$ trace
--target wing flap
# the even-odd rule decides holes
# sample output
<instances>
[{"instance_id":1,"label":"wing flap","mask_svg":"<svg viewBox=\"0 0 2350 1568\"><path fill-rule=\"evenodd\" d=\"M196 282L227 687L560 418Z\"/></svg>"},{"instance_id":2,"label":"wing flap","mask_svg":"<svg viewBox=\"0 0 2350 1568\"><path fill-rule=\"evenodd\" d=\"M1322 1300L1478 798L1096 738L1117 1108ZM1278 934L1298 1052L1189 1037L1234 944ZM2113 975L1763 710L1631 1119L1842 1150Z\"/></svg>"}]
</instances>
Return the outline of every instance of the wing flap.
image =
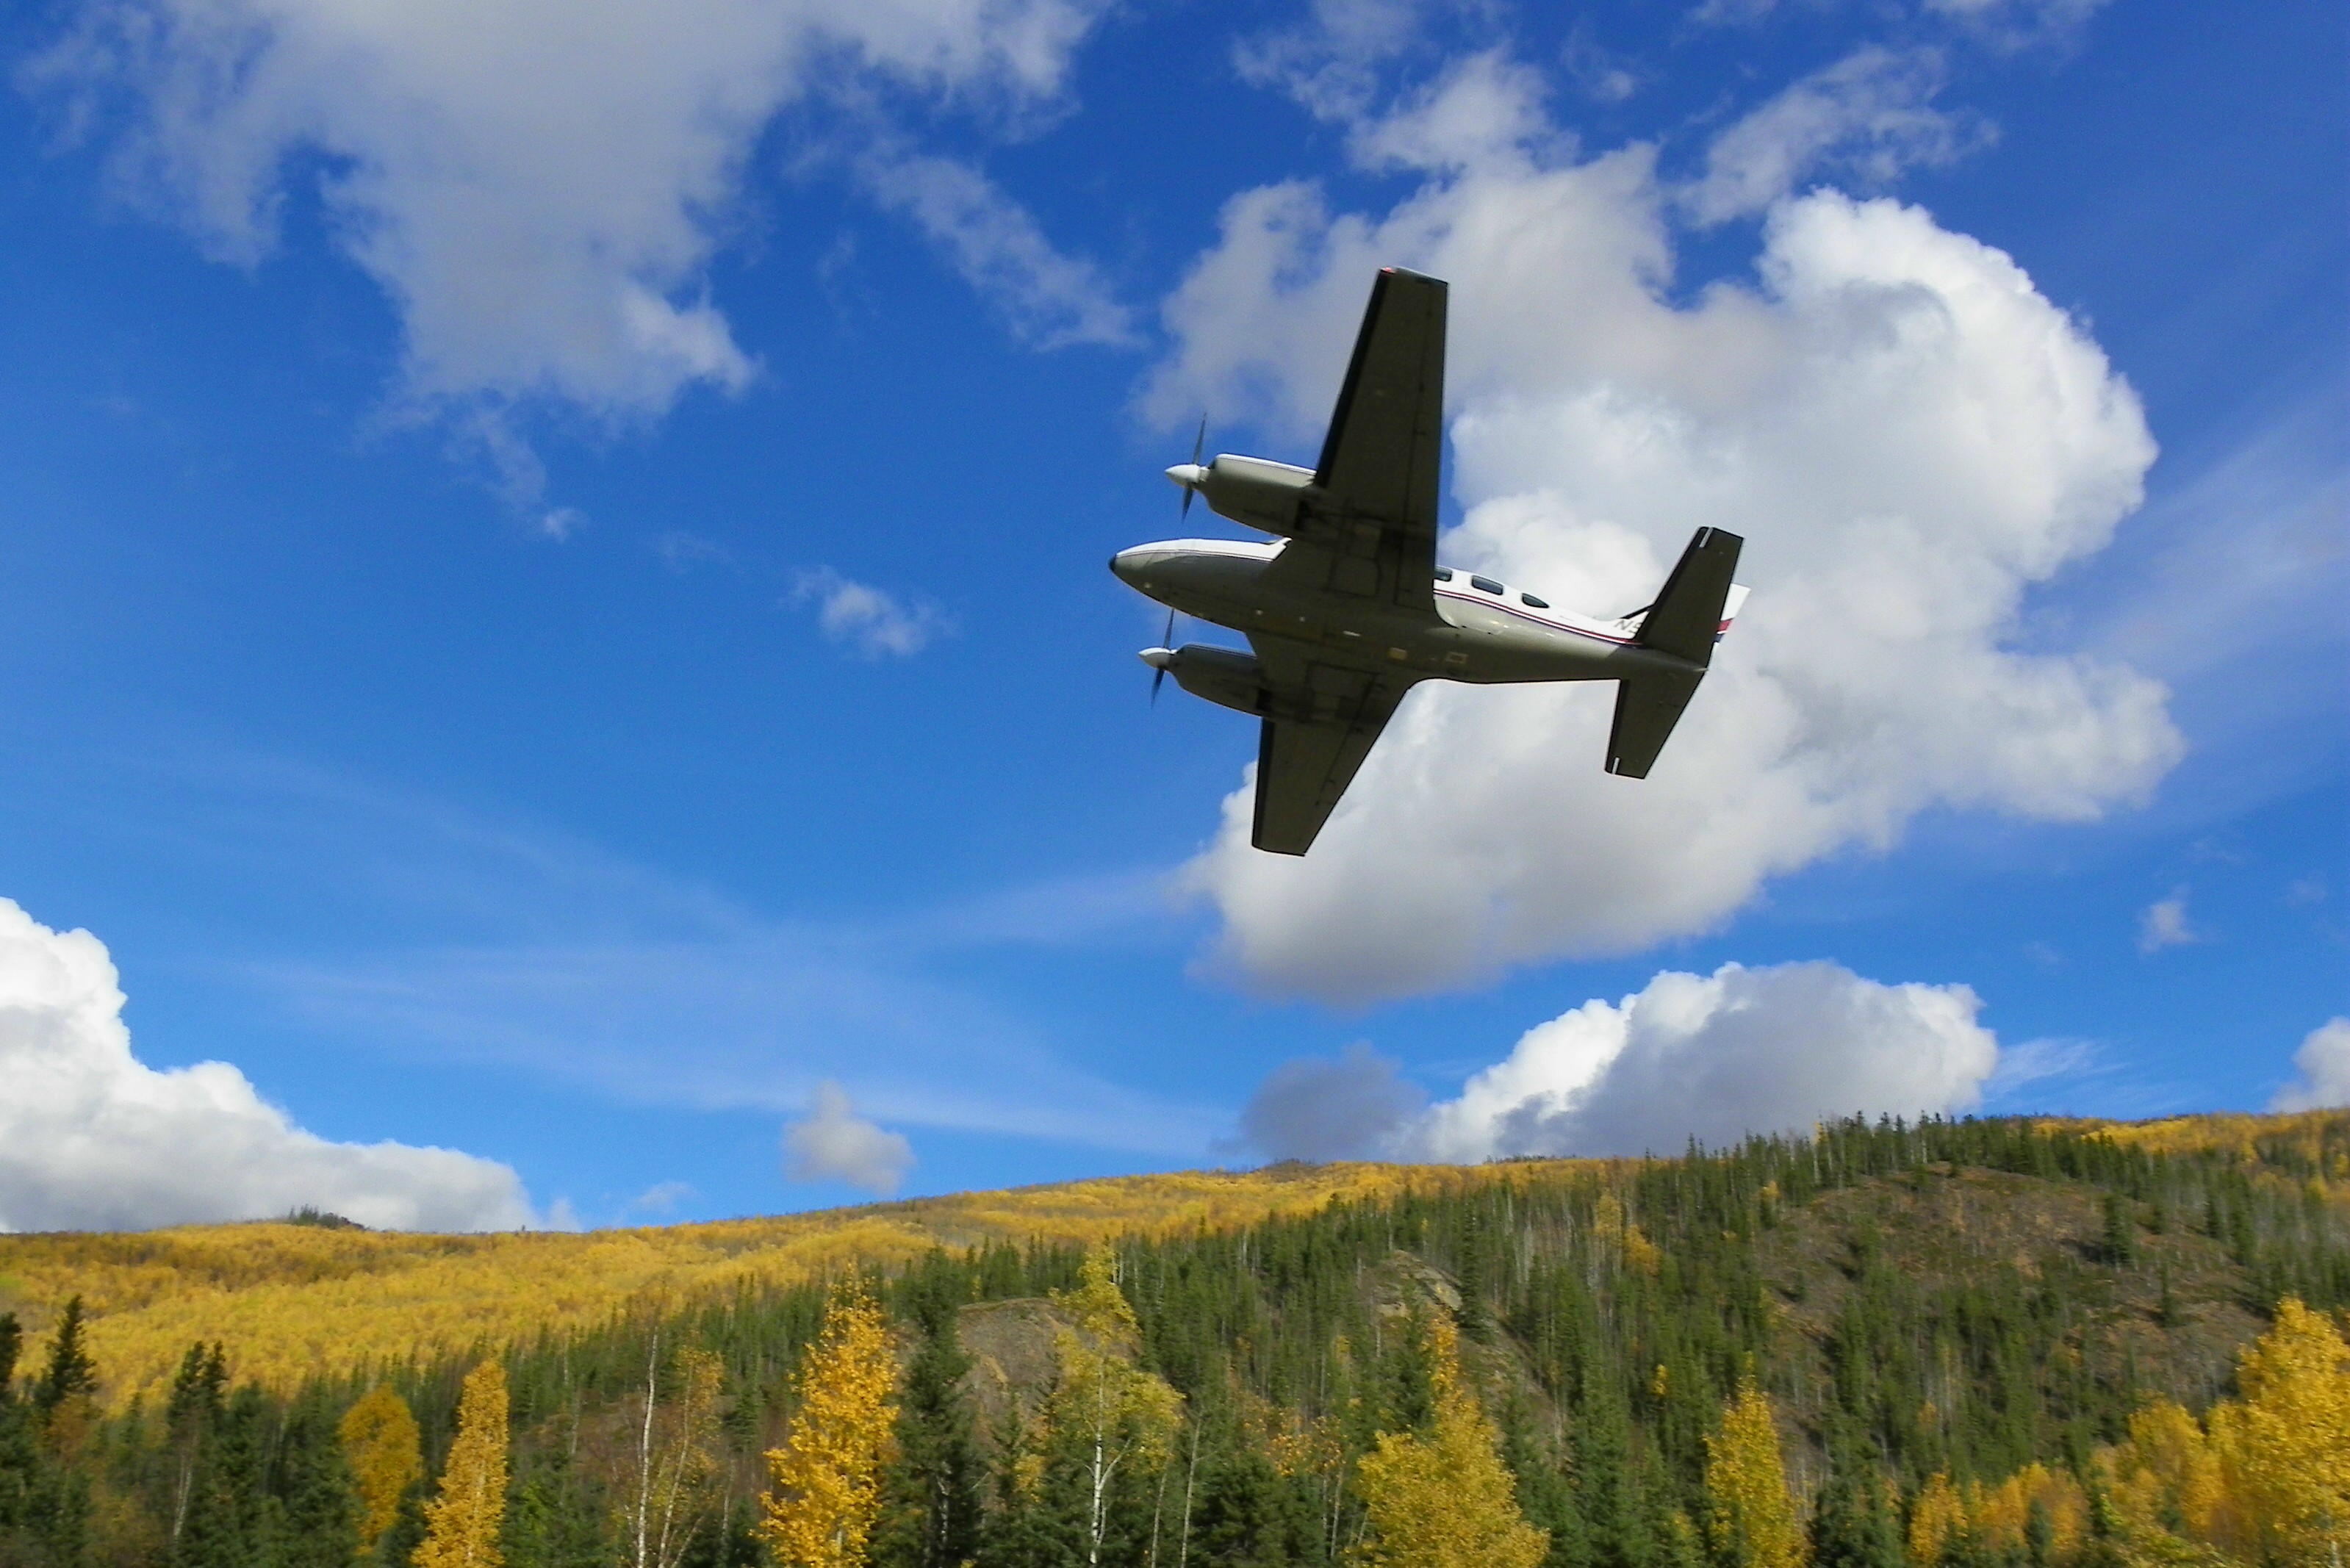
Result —
<instances>
[{"instance_id":1,"label":"wing flap","mask_svg":"<svg viewBox=\"0 0 2350 1568\"><path fill-rule=\"evenodd\" d=\"M1334 810L1415 680L1299 658L1285 649L1257 642L1265 671L1269 710L1262 723L1252 840L1256 848L1273 853L1304 856Z\"/></svg>"}]
</instances>

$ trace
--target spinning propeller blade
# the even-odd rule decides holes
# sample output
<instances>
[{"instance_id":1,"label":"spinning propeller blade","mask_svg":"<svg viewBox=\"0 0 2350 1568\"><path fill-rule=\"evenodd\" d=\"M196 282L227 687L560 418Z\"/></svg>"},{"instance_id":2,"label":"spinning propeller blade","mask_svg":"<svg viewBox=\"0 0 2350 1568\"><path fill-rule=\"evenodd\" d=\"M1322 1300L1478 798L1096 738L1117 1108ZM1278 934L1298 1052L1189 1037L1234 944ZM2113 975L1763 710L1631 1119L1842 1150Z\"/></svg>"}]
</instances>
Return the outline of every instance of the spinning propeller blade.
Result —
<instances>
[{"instance_id":1,"label":"spinning propeller blade","mask_svg":"<svg viewBox=\"0 0 2350 1568\"><path fill-rule=\"evenodd\" d=\"M1150 691L1150 703L1154 708L1161 686L1166 677L1167 666L1162 662L1156 668ZM1166 628L1161 640L1161 647L1172 648L1172 633L1176 612L1170 607Z\"/></svg>"},{"instance_id":2,"label":"spinning propeller blade","mask_svg":"<svg viewBox=\"0 0 2350 1568\"><path fill-rule=\"evenodd\" d=\"M1191 461L1193 470L1197 469L1204 446L1206 418L1204 412L1195 440L1194 448ZM1194 485L1187 483L1183 488L1183 494L1178 519L1188 519L1188 511L1196 492Z\"/></svg>"}]
</instances>

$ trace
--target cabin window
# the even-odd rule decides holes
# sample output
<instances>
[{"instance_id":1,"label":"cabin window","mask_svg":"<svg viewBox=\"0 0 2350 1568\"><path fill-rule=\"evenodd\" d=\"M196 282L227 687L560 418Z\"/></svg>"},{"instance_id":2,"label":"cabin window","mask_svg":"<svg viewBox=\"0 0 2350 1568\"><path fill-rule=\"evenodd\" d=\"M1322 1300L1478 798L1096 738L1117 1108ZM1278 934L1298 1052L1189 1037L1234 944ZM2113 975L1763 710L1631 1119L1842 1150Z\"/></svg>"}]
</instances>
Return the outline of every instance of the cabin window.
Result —
<instances>
[{"instance_id":1,"label":"cabin window","mask_svg":"<svg viewBox=\"0 0 2350 1568\"><path fill-rule=\"evenodd\" d=\"M1551 607L1547 601L1531 594L1522 592L1520 596L1522 601L1525 606L1539 609L1547 609Z\"/></svg>"},{"instance_id":2,"label":"cabin window","mask_svg":"<svg viewBox=\"0 0 2350 1568\"><path fill-rule=\"evenodd\" d=\"M1435 569L1435 580L1439 582L1450 582L1453 579L1454 574L1451 568L1440 566Z\"/></svg>"},{"instance_id":3,"label":"cabin window","mask_svg":"<svg viewBox=\"0 0 2350 1568\"><path fill-rule=\"evenodd\" d=\"M1504 594L1503 586L1498 582L1480 576L1473 576L1470 578L1472 587L1482 591L1498 596Z\"/></svg>"}]
</instances>

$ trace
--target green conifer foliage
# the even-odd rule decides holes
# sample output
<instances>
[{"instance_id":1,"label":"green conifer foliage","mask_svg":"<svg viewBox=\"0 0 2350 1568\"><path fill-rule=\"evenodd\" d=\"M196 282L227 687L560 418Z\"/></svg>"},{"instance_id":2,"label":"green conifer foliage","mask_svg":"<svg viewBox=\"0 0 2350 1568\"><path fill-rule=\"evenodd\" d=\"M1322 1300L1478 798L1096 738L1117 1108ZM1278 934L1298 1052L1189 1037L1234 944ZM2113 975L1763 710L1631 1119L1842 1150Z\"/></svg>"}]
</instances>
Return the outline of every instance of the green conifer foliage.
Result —
<instances>
[{"instance_id":1,"label":"green conifer foliage","mask_svg":"<svg viewBox=\"0 0 2350 1568\"><path fill-rule=\"evenodd\" d=\"M85 1346L83 1302L78 1293L68 1300L53 1339L47 1362L35 1390L34 1403L45 1415L53 1414L69 1399L95 1392L98 1383L96 1367Z\"/></svg>"},{"instance_id":2,"label":"green conifer foliage","mask_svg":"<svg viewBox=\"0 0 2350 1568\"><path fill-rule=\"evenodd\" d=\"M883 1516L872 1545L876 1568L955 1568L973 1556L978 1548L983 1468L974 1441L972 1418L957 1386L972 1366L959 1343L953 1294L942 1287L920 1295L914 1303L921 1341L899 1386L895 1457L884 1479Z\"/></svg>"}]
</instances>

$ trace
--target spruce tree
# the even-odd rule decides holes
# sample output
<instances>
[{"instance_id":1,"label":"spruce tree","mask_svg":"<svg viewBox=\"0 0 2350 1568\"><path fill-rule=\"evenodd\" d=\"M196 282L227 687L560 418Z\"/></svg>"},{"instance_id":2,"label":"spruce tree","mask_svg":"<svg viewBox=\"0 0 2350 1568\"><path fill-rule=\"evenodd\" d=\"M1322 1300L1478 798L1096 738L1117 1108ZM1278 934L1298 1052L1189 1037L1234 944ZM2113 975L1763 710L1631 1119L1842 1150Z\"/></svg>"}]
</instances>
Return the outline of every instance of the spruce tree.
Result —
<instances>
[{"instance_id":1,"label":"spruce tree","mask_svg":"<svg viewBox=\"0 0 2350 1568\"><path fill-rule=\"evenodd\" d=\"M285 1527L285 1549L280 1561L288 1568L348 1568L359 1550L359 1498L354 1475L322 1391L313 1389L299 1397L288 1415L279 1440L275 1471L275 1489L282 1506Z\"/></svg>"},{"instance_id":2,"label":"spruce tree","mask_svg":"<svg viewBox=\"0 0 2350 1568\"><path fill-rule=\"evenodd\" d=\"M895 1458L885 1475L882 1517L874 1540L873 1562L881 1568L956 1568L978 1551L982 1468L973 1439L972 1417L959 1386L972 1363L959 1343L956 1305L940 1293L929 1293L915 1304L923 1338L899 1387Z\"/></svg>"},{"instance_id":3,"label":"spruce tree","mask_svg":"<svg viewBox=\"0 0 2350 1568\"><path fill-rule=\"evenodd\" d=\"M83 1298L78 1293L68 1300L51 1345L47 1365L36 1388L35 1404L45 1416L54 1414L68 1399L94 1392L97 1386L96 1367L84 1345Z\"/></svg>"},{"instance_id":4,"label":"spruce tree","mask_svg":"<svg viewBox=\"0 0 2350 1568\"><path fill-rule=\"evenodd\" d=\"M1862 1447L1843 1433L1831 1438L1829 1468L1811 1523L1812 1568L1902 1568L1905 1561L1897 1519L1887 1506L1883 1484Z\"/></svg>"}]
</instances>

